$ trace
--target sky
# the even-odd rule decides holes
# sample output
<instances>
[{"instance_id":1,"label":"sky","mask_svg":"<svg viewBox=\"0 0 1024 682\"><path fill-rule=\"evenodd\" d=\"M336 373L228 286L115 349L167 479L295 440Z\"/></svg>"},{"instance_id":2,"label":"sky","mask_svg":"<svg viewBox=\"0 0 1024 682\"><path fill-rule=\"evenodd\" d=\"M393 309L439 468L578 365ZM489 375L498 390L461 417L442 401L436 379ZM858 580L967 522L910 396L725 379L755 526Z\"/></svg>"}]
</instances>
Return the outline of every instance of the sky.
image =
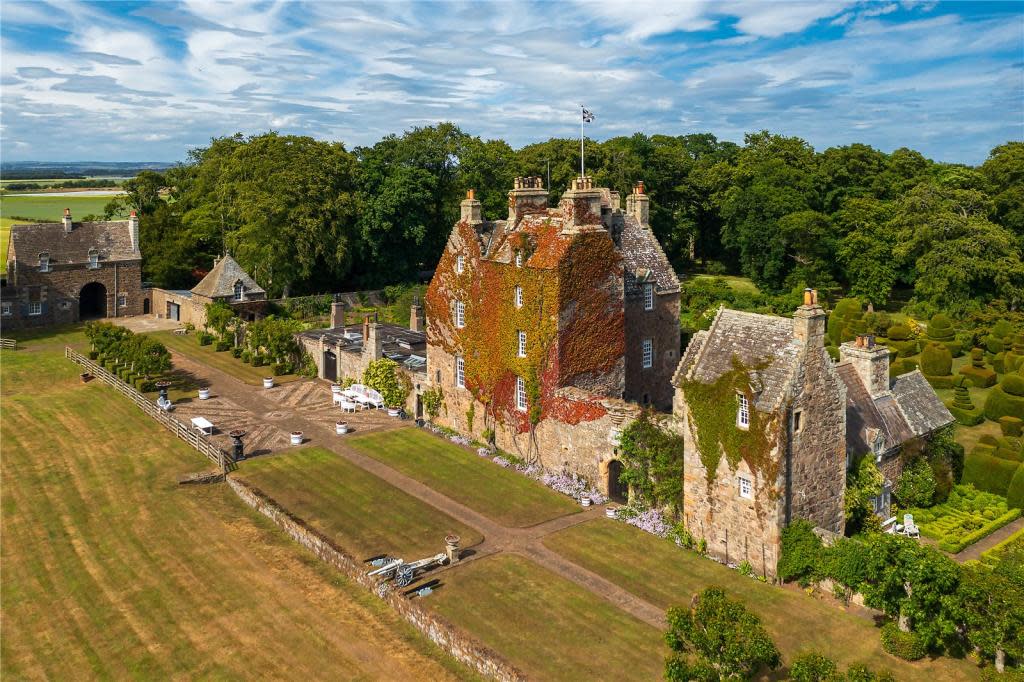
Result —
<instances>
[{"instance_id":1,"label":"sky","mask_svg":"<svg viewBox=\"0 0 1024 682\"><path fill-rule=\"evenodd\" d=\"M705 132L742 144L744 133L765 129L805 139L818 150L862 141L887 152L907 146L939 161L978 164L995 145L1024 138L1024 2L690 2L589 0L578 2L237 2L101 2L4 0L0 5L0 154L3 160L179 161L214 137L274 131L343 142L350 149L417 126L451 120L473 136L504 139L516 147L554 137L579 136L580 104L597 114L586 135L597 140L638 132L677 135Z\"/></svg>"}]
</instances>

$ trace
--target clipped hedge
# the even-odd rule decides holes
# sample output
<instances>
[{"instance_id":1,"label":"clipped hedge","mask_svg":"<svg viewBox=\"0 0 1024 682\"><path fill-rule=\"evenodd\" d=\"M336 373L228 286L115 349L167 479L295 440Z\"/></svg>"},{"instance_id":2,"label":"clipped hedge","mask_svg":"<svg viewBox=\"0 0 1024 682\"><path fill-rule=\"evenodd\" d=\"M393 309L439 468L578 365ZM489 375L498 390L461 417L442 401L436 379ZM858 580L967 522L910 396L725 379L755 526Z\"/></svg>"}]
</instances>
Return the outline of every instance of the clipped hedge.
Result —
<instances>
[{"instance_id":1,"label":"clipped hedge","mask_svg":"<svg viewBox=\"0 0 1024 682\"><path fill-rule=\"evenodd\" d=\"M215 345L215 350L218 352L223 352L227 351L231 349L231 342L226 340L218 340Z\"/></svg>"},{"instance_id":2,"label":"clipped hedge","mask_svg":"<svg viewBox=\"0 0 1024 682\"><path fill-rule=\"evenodd\" d=\"M963 535L957 540L948 539L939 542L938 546L942 550L954 554L958 553L965 548L989 535L999 529L1019 518L1021 514L1021 508L1012 508L983 527L970 533Z\"/></svg>"},{"instance_id":3,"label":"clipped hedge","mask_svg":"<svg viewBox=\"0 0 1024 682\"><path fill-rule=\"evenodd\" d=\"M995 385L997 381L997 375L994 370L983 367L978 367L971 365L966 365L959 370L959 374L963 375L966 378L976 387L981 388L987 388Z\"/></svg>"},{"instance_id":4,"label":"clipped hedge","mask_svg":"<svg viewBox=\"0 0 1024 682\"><path fill-rule=\"evenodd\" d=\"M999 384L992 388L986 399L984 407L985 416L992 421L998 421L1001 417L1008 416L1024 419L1024 378L1015 374L1005 375Z\"/></svg>"},{"instance_id":5,"label":"clipped hedge","mask_svg":"<svg viewBox=\"0 0 1024 682\"><path fill-rule=\"evenodd\" d=\"M922 351L920 361L920 366L923 373L927 376L945 377L951 374L952 362L952 356L949 350L941 344L933 342L929 342Z\"/></svg>"},{"instance_id":6,"label":"clipped hedge","mask_svg":"<svg viewBox=\"0 0 1024 682\"><path fill-rule=\"evenodd\" d=\"M1017 462L1000 458L985 452L983 446L979 446L966 458L962 480L964 484L972 484L980 490L992 493L1001 496L1006 496L1011 482L1021 464Z\"/></svg>"},{"instance_id":7,"label":"clipped hedge","mask_svg":"<svg viewBox=\"0 0 1024 682\"><path fill-rule=\"evenodd\" d=\"M1018 465L1016 472L1012 478L1006 494L1008 506L1013 508L1024 509L1024 465Z\"/></svg>"},{"instance_id":8,"label":"clipped hedge","mask_svg":"<svg viewBox=\"0 0 1024 682\"><path fill-rule=\"evenodd\" d=\"M967 409L957 406L954 401L950 401L945 404L947 408L959 424L966 426L974 426L982 423L985 419L982 408L973 408Z\"/></svg>"},{"instance_id":9,"label":"clipped hedge","mask_svg":"<svg viewBox=\"0 0 1024 682\"><path fill-rule=\"evenodd\" d=\"M1004 416L998 420L1002 434L1005 436L1011 436L1018 437L1024 434L1024 420L1010 416Z\"/></svg>"},{"instance_id":10,"label":"clipped hedge","mask_svg":"<svg viewBox=\"0 0 1024 682\"><path fill-rule=\"evenodd\" d=\"M242 347L236 346L231 349L231 353L234 358L241 358L243 351Z\"/></svg>"},{"instance_id":11,"label":"clipped hedge","mask_svg":"<svg viewBox=\"0 0 1024 682\"><path fill-rule=\"evenodd\" d=\"M884 650L897 657L909 661L918 661L926 655L927 650L919 636L912 632L902 632L896 622L890 621L881 629L881 641Z\"/></svg>"},{"instance_id":12,"label":"clipped hedge","mask_svg":"<svg viewBox=\"0 0 1024 682\"><path fill-rule=\"evenodd\" d=\"M206 332L200 332L195 335L200 346L204 346L211 345L214 340L214 335Z\"/></svg>"},{"instance_id":13,"label":"clipped hedge","mask_svg":"<svg viewBox=\"0 0 1024 682\"><path fill-rule=\"evenodd\" d=\"M274 376L279 376L288 374L290 370L290 366L285 363L274 363L271 368L271 371Z\"/></svg>"}]
</instances>

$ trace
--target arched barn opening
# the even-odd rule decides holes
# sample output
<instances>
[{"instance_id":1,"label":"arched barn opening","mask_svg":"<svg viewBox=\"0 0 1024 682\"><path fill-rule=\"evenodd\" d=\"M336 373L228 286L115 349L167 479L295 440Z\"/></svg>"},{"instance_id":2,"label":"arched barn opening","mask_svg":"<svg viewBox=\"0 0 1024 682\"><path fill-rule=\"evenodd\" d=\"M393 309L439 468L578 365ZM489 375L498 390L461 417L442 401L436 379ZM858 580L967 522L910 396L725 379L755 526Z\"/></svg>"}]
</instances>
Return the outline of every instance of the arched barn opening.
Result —
<instances>
[{"instance_id":1,"label":"arched barn opening","mask_svg":"<svg viewBox=\"0 0 1024 682\"><path fill-rule=\"evenodd\" d=\"M628 486L620 481L620 476L623 470L623 465L618 459L609 460L608 467L608 493L609 497L616 501L626 503L628 496Z\"/></svg>"},{"instance_id":2,"label":"arched barn opening","mask_svg":"<svg viewBox=\"0 0 1024 682\"><path fill-rule=\"evenodd\" d=\"M107 295L105 286L97 282L93 282L86 285L81 291L79 297L79 319L83 320L90 319L103 318L107 316Z\"/></svg>"}]
</instances>

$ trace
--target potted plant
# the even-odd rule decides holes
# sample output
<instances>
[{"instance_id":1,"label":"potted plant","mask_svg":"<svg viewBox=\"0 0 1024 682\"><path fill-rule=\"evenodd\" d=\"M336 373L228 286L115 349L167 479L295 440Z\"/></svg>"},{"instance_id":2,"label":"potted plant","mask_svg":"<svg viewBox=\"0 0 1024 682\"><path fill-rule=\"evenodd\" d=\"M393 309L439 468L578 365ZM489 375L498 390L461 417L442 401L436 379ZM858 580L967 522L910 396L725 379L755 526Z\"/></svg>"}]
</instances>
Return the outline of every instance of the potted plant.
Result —
<instances>
[{"instance_id":1,"label":"potted plant","mask_svg":"<svg viewBox=\"0 0 1024 682\"><path fill-rule=\"evenodd\" d=\"M589 495L585 495L580 498L580 502L583 507L588 507L592 505L592 501Z\"/></svg>"},{"instance_id":2,"label":"potted plant","mask_svg":"<svg viewBox=\"0 0 1024 682\"><path fill-rule=\"evenodd\" d=\"M264 389L269 389L274 387L274 377L263 377L263 385Z\"/></svg>"},{"instance_id":3,"label":"potted plant","mask_svg":"<svg viewBox=\"0 0 1024 682\"><path fill-rule=\"evenodd\" d=\"M290 445L301 445L303 441L303 431L293 431L290 435Z\"/></svg>"},{"instance_id":4,"label":"potted plant","mask_svg":"<svg viewBox=\"0 0 1024 682\"><path fill-rule=\"evenodd\" d=\"M206 400L210 398L210 388L206 387L207 388L200 388L198 391L198 396L199 400Z\"/></svg>"},{"instance_id":5,"label":"potted plant","mask_svg":"<svg viewBox=\"0 0 1024 682\"><path fill-rule=\"evenodd\" d=\"M389 417L397 417L401 414L401 407L388 407L387 409Z\"/></svg>"},{"instance_id":6,"label":"potted plant","mask_svg":"<svg viewBox=\"0 0 1024 682\"><path fill-rule=\"evenodd\" d=\"M343 435L348 433L349 429L347 422L343 421L337 421L336 424L336 435Z\"/></svg>"}]
</instances>

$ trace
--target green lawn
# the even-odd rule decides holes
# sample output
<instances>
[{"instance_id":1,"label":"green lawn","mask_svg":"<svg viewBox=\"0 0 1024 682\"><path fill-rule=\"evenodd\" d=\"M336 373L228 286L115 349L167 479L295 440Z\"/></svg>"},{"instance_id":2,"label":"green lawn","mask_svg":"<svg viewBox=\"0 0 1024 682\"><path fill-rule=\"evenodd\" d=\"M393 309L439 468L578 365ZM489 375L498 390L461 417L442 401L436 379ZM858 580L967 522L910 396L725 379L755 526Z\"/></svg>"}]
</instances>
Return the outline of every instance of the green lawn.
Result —
<instances>
[{"instance_id":1,"label":"green lawn","mask_svg":"<svg viewBox=\"0 0 1024 682\"><path fill-rule=\"evenodd\" d=\"M161 341L169 349L177 352L197 362L213 367L252 385L261 385L263 377L271 376L271 366L254 367L231 355L230 351L216 352L214 344L203 346L199 345L196 334L177 335L170 331L150 332L151 336ZM301 378L296 375L282 375L274 378L277 383L286 383Z\"/></svg>"},{"instance_id":2,"label":"green lawn","mask_svg":"<svg viewBox=\"0 0 1024 682\"><path fill-rule=\"evenodd\" d=\"M468 450L419 429L407 428L353 438L347 442L365 455L375 458L507 527L528 527L559 516L580 511L580 507L571 500L516 472L502 468Z\"/></svg>"},{"instance_id":3,"label":"green lawn","mask_svg":"<svg viewBox=\"0 0 1024 682\"><path fill-rule=\"evenodd\" d=\"M720 279L725 281L734 291L742 293L759 294L759 289L755 283L749 278L736 276L723 275L696 274L691 278L695 280L708 279Z\"/></svg>"},{"instance_id":4,"label":"green lawn","mask_svg":"<svg viewBox=\"0 0 1024 682\"><path fill-rule=\"evenodd\" d=\"M60 222L65 208L70 208L74 220L80 220L90 214L102 217L106 205L115 197L113 196L28 196L17 194L0 194L0 217L7 218L17 217L16 222L25 222L21 219L31 219L37 222Z\"/></svg>"},{"instance_id":5,"label":"green lawn","mask_svg":"<svg viewBox=\"0 0 1024 682\"><path fill-rule=\"evenodd\" d=\"M363 559L385 553L411 561L443 551L445 534L454 533L462 537L462 547L474 546L483 539L479 534L439 511L352 464L336 454L321 448L309 448L241 462L236 476L255 486L358 558Z\"/></svg>"},{"instance_id":6,"label":"green lawn","mask_svg":"<svg viewBox=\"0 0 1024 682\"><path fill-rule=\"evenodd\" d=\"M5 679L253 679L450 679L468 676L376 598L348 582L292 542L268 520L240 502L226 485L178 487L179 474L210 468L209 461L179 441L130 402L100 382L80 383L77 366L62 356L64 342L82 339L79 332L64 333L48 338L38 333L28 336L25 349L0 351L3 465L0 469L0 598L3 604L3 636L0 640L0 675Z\"/></svg>"},{"instance_id":7,"label":"green lawn","mask_svg":"<svg viewBox=\"0 0 1024 682\"><path fill-rule=\"evenodd\" d=\"M10 233L10 228L16 221L12 219L4 217L0 217L0 258L6 265L6 258Z\"/></svg>"},{"instance_id":8,"label":"green lawn","mask_svg":"<svg viewBox=\"0 0 1024 682\"><path fill-rule=\"evenodd\" d=\"M441 574L442 587L425 602L447 619L471 632L485 644L504 656L532 680L656 680L662 677L663 661L668 651L662 640L662 633L583 588L550 572L527 559L511 554L483 558Z\"/></svg>"},{"instance_id":9,"label":"green lawn","mask_svg":"<svg viewBox=\"0 0 1024 682\"><path fill-rule=\"evenodd\" d=\"M880 633L870 620L848 613L798 592L763 584L663 540L620 522L601 519L561 531L543 540L546 546L659 607L688 604L691 596L709 585L721 585L733 597L741 600L762 619L787 662L803 650L816 650L838 661L843 666L863 661L876 670L885 667L902 680L929 680L933 682L968 679L977 676L977 668L967 661L946 658L910 664L884 653L880 643Z\"/></svg>"}]
</instances>

